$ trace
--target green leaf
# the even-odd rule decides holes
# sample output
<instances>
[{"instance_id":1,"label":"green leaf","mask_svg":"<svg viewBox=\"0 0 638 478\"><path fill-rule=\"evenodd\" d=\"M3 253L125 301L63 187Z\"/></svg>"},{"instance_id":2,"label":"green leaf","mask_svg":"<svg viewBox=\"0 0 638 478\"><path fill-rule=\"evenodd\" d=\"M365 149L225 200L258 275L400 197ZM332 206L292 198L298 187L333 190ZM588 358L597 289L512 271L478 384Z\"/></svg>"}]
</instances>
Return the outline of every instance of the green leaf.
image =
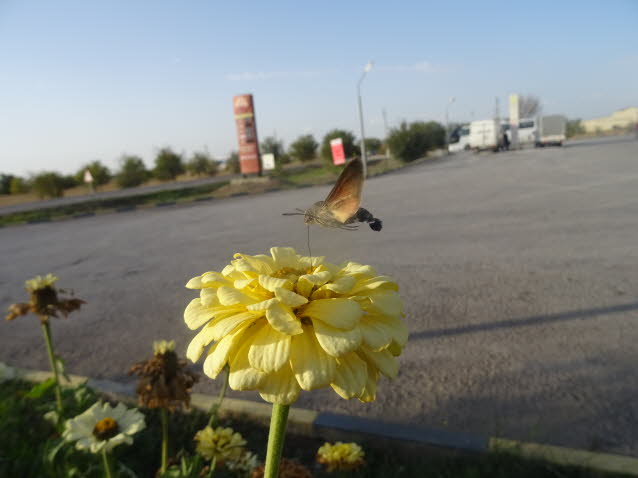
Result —
<instances>
[{"instance_id":1,"label":"green leaf","mask_svg":"<svg viewBox=\"0 0 638 478\"><path fill-rule=\"evenodd\" d=\"M55 386L55 378L50 378L40 383L31 388L30 391L25 394L24 397L30 399L36 399L40 398L50 389Z\"/></svg>"},{"instance_id":2,"label":"green leaf","mask_svg":"<svg viewBox=\"0 0 638 478\"><path fill-rule=\"evenodd\" d=\"M67 382L70 382L70 378L67 372L66 373L66 368L64 360L59 356L55 355L56 366L60 374L64 377Z\"/></svg>"}]
</instances>

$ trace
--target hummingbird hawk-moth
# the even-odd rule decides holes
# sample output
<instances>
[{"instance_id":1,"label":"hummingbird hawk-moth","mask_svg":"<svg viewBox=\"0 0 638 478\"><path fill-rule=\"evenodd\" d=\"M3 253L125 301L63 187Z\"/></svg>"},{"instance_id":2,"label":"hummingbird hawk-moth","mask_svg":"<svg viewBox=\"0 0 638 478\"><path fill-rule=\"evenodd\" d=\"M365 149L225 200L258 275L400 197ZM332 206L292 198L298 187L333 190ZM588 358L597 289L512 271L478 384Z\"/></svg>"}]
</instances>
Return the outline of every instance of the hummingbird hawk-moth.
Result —
<instances>
[{"instance_id":1,"label":"hummingbird hawk-moth","mask_svg":"<svg viewBox=\"0 0 638 478\"><path fill-rule=\"evenodd\" d=\"M367 210L360 206L364 179L363 172L363 164L358 157L349 162L339 176L334 186L325 200L316 202L309 208L305 210L299 209L297 213L284 213L284 215L303 215L305 225L317 224L326 227L347 230L358 230L357 222L367 223L373 231L378 231L382 230L382 221L374 216Z\"/></svg>"}]
</instances>

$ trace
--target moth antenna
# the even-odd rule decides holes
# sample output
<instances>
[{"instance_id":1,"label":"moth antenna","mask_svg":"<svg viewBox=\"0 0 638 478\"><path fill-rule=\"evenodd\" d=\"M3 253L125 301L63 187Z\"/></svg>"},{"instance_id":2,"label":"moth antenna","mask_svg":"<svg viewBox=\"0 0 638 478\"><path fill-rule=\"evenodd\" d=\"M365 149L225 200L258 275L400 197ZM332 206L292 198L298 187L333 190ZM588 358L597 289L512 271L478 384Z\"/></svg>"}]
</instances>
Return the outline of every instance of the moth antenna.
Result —
<instances>
[{"instance_id":1,"label":"moth antenna","mask_svg":"<svg viewBox=\"0 0 638 478\"><path fill-rule=\"evenodd\" d=\"M303 215L304 215L304 213L300 213L294 212L296 213L282 213L282 215L286 216Z\"/></svg>"}]
</instances>

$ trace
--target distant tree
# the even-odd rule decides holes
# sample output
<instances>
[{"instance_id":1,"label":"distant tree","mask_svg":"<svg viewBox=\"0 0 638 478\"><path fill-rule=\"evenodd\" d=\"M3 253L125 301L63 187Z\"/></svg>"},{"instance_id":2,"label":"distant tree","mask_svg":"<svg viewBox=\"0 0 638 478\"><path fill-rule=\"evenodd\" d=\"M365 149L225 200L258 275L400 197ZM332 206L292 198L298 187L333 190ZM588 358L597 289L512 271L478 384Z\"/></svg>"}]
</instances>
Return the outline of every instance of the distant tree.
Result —
<instances>
[{"instance_id":1,"label":"distant tree","mask_svg":"<svg viewBox=\"0 0 638 478\"><path fill-rule=\"evenodd\" d=\"M55 198L64 196L64 191L67 181L63 176L55 172L43 172L36 175L31 178L31 188L39 198Z\"/></svg>"},{"instance_id":2,"label":"distant tree","mask_svg":"<svg viewBox=\"0 0 638 478\"><path fill-rule=\"evenodd\" d=\"M225 170L233 174L238 174L241 172L239 156L237 152L232 152L229 157L226 161L225 166Z\"/></svg>"},{"instance_id":3,"label":"distant tree","mask_svg":"<svg viewBox=\"0 0 638 478\"><path fill-rule=\"evenodd\" d=\"M290 155L295 159L303 162L312 160L316 157L318 146L319 146L312 134L306 134L298 137L290 146Z\"/></svg>"},{"instance_id":4,"label":"distant tree","mask_svg":"<svg viewBox=\"0 0 638 478\"><path fill-rule=\"evenodd\" d=\"M149 170L148 172L143 161L140 157L132 155L125 155L120 160L120 168L115 177L116 182L119 187L124 188L136 187L145 182L150 176Z\"/></svg>"},{"instance_id":5,"label":"distant tree","mask_svg":"<svg viewBox=\"0 0 638 478\"><path fill-rule=\"evenodd\" d=\"M155 159L155 167L153 173L156 178L163 181L168 180L173 180L185 171L182 159L182 156L176 153L170 148L166 147L159 150L159 151Z\"/></svg>"},{"instance_id":6,"label":"distant tree","mask_svg":"<svg viewBox=\"0 0 638 478\"><path fill-rule=\"evenodd\" d=\"M15 176L8 174L0 174L0 194L4 195L9 194L10 194L10 186L12 181L15 177Z\"/></svg>"},{"instance_id":7,"label":"distant tree","mask_svg":"<svg viewBox=\"0 0 638 478\"><path fill-rule=\"evenodd\" d=\"M323 160L332 165L332 155L330 143L332 139L340 138L342 139L344 151L346 158L350 158L361 154L359 146L356 143L355 137L353 133L349 131L337 129L333 129L326 134L323 138L320 153Z\"/></svg>"},{"instance_id":8,"label":"distant tree","mask_svg":"<svg viewBox=\"0 0 638 478\"><path fill-rule=\"evenodd\" d=\"M365 141L366 148L367 154L375 155L380 153L382 151L383 143L380 139L376 138L366 138Z\"/></svg>"},{"instance_id":9,"label":"distant tree","mask_svg":"<svg viewBox=\"0 0 638 478\"><path fill-rule=\"evenodd\" d=\"M93 185L98 186L106 184L112 179L112 175L108 167L98 160L94 160L82 166L77 172L75 176L78 183L80 184L84 183L84 175L86 170L89 170L93 178Z\"/></svg>"},{"instance_id":10,"label":"distant tree","mask_svg":"<svg viewBox=\"0 0 638 478\"><path fill-rule=\"evenodd\" d=\"M76 175L62 175L62 180L63 188L65 189L69 189L77 186L80 184L77 180L75 176Z\"/></svg>"},{"instance_id":11,"label":"distant tree","mask_svg":"<svg viewBox=\"0 0 638 478\"><path fill-rule=\"evenodd\" d=\"M580 119L572 119L567 121L566 130L566 137L572 137L579 134L584 134L585 130L582 124Z\"/></svg>"},{"instance_id":12,"label":"distant tree","mask_svg":"<svg viewBox=\"0 0 638 478\"><path fill-rule=\"evenodd\" d=\"M213 176L217 174L218 168L218 163L206 152L196 152L191 159L186 165L188 172L193 175L202 176L206 175Z\"/></svg>"},{"instance_id":13,"label":"distant tree","mask_svg":"<svg viewBox=\"0 0 638 478\"><path fill-rule=\"evenodd\" d=\"M405 162L413 161L426 155L428 151L443 146L445 139L445 128L440 124L436 122L414 122L409 124L403 121L398 128L393 128L390 132L387 142L392 154Z\"/></svg>"},{"instance_id":14,"label":"distant tree","mask_svg":"<svg viewBox=\"0 0 638 478\"><path fill-rule=\"evenodd\" d=\"M11 180L9 188L9 194L23 194L28 192L29 188L28 184L24 179L20 177L14 176Z\"/></svg>"},{"instance_id":15,"label":"distant tree","mask_svg":"<svg viewBox=\"0 0 638 478\"><path fill-rule=\"evenodd\" d=\"M539 114L541 110L541 101L537 96L529 94L531 95L523 95L519 96L519 118L528 118L533 117Z\"/></svg>"}]
</instances>

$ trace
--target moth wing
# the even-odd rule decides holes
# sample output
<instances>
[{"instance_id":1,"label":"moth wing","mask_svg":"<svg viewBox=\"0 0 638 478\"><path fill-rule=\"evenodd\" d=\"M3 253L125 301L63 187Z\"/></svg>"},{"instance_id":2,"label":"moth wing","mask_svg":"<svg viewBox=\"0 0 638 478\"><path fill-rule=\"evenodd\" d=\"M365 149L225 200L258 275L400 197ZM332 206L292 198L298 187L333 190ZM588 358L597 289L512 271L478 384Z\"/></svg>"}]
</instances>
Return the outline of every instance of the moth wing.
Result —
<instances>
[{"instance_id":1,"label":"moth wing","mask_svg":"<svg viewBox=\"0 0 638 478\"><path fill-rule=\"evenodd\" d=\"M335 218L343 223L353 216L358 211L361 201L361 197L364 178L363 173L363 164L358 157L349 162L341 173L335 185L324 201L326 206Z\"/></svg>"}]
</instances>

